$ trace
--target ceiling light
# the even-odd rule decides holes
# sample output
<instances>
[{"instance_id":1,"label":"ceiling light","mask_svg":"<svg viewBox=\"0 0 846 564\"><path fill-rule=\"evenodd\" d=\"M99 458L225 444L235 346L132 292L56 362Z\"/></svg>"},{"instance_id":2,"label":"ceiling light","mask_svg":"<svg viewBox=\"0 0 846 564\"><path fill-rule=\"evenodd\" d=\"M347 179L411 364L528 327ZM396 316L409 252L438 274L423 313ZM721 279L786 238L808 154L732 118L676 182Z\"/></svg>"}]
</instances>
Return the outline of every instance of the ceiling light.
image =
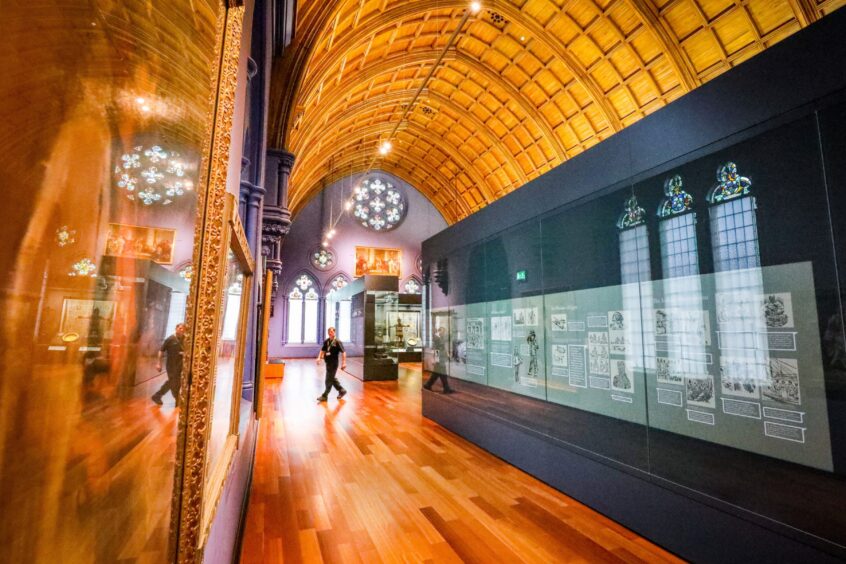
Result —
<instances>
[{"instance_id":1,"label":"ceiling light","mask_svg":"<svg viewBox=\"0 0 846 564\"><path fill-rule=\"evenodd\" d=\"M470 10L473 14L477 14L481 9L481 2L475 1L474 1L470 3Z\"/></svg>"},{"instance_id":2,"label":"ceiling light","mask_svg":"<svg viewBox=\"0 0 846 564\"><path fill-rule=\"evenodd\" d=\"M336 230L335 229L331 229L330 232L330 236L334 236L336 234Z\"/></svg>"},{"instance_id":3,"label":"ceiling light","mask_svg":"<svg viewBox=\"0 0 846 564\"><path fill-rule=\"evenodd\" d=\"M348 201L345 202L344 207L346 211L352 210L351 209L353 205L353 202L348 200Z\"/></svg>"},{"instance_id":4,"label":"ceiling light","mask_svg":"<svg viewBox=\"0 0 846 564\"><path fill-rule=\"evenodd\" d=\"M382 143L382 144L379 149L379 153L382 155L386 155L390 152L392 148L392 144L388 141L387 140Z\"/></svg>"},{"instance_id":5,"label":"ceiling light","mask_svg":"<svg viewBox=\"0 0 846 564\"><path fill-rule=\"evenodd\" d=\"M329 246L329 242L326 240L325 239L322 243L323 248L324 247L328 247Z\"/></svg>"},{"instance_id":6,"label":"ceiling light","mask_svg":"<svg viewBox=\"0 0 846 564\"><path fill-rule=\"evenodd\" d=\"M138 105L144 105L145 103L145 99L142 97L137 97L136 100L135 100Z\"/></svg>"}]
</instances>

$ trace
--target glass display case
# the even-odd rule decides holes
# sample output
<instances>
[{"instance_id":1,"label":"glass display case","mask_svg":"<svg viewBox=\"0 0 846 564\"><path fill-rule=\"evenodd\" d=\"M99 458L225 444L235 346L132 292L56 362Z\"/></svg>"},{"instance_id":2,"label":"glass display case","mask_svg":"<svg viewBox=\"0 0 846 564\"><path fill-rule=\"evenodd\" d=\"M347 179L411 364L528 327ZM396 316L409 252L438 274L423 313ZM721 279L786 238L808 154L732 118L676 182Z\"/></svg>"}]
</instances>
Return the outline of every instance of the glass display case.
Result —
<instances>
[{"instance_id":1,"label":"glass display case","mask_svg":"<svg viewBox=\"0 0 846 564\"><path fill-rule=\"evenodd\" d=\"M400 345L407 345L411 332L419 335L419 304L417 311L417 326L405 327L411 322L405 299L401 300L398 290L398 278L394 276L374 276L368 275L359 278L327 297L328 319L334 319L338 327L349 327L349 339L344 342L348 358L348 372L363 381L378 380L396 380L398 373L399 353L407 350Z\"/></svg>"}]
</instances>

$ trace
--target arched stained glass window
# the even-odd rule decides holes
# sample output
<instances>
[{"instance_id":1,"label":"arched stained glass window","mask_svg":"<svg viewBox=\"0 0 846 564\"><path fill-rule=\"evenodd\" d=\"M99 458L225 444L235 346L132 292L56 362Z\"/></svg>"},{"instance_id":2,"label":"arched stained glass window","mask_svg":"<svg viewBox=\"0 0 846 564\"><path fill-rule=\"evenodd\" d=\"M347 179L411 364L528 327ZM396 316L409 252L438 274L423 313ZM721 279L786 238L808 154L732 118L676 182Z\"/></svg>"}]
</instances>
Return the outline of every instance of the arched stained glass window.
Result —
<instances>
[{"instance_id":1,"label":"arched stained glass window","mask_svg":"<svg viewBox=\"0 0 846 564\"><path fill-rule=\"evenodd\" d=\"M340 301L336 303L331 300L335 292L345 287L349 282L348 277L343 274L337 274L330 282L326 291L325 308L325 321L324 334L330 326L336 328L337 338L343 342L349 341L350 335L350 326L351 302L349 299Z\"/></svg>"},{"instance_id":2,"label":"arched stained glass window","mask_svg":"<svg viewBox=\"0 0 846 564\"><path fill-rule=\"evenodd\" d=\"M674 175L666 180L664 187L665 198L658 207L660 245L663 278L661 307L654 309L657 372L659 383L682 386L697 389L701 386L713 388L713 376L709 375L705 360L705 347L710 344L710 328L709 313L703 309L696 229L696 214L693 210L693 197L684 190L683 181L681 175Z\"/></svg>"},{"instance_id":3,"label":"arched stained glass window","mask_svg":"<svg viewBox=\"0 0 846 564\"><path fill-rule=\"evenodd\" d=\"M632 195L625 202L624 209L617 222L619 242L623 312L609 312L609 325L618 327L612 339L622 339L623 343L614 343L621 345L626 351L626 361L635 366L646 366L653 369L655 363L654 326L652 307L642 309L640 303L652 304L652 289L648 232L645 209L639 205L636 196ZM610 316L617 316L616 320Z\"/></svg>"},{"instance_id":4,"label":"arched stained glass window","mask_svg":"<svg viewBox=\"0 0 846 564\"><path fill-rule=\"evenodd\" d=\"M755 394L765 376L768 355L764 351L755 352L754 334L767 330L759 307L764 294L757 229L756 200L751 193L752 180L739 174L736 163L728 162L717 168L717 182L708 195L715 278L717 322L720 330L733 335L738 348L734 355L721 355L721 390L728 395Z\"/></svg>"},{"instance_id":5,"label":"arched stained glass window","mask_svg":"<svg viewBox=\"0 0 846 564\"><path fill-rule=\"evenodd\" d=\"M658 215L661 219L660 228L660 237L662 264L664 278L669 278L699 274L698 248L695 229L696 221L696 215L692 210L693 198L683 188L683 181L680 175L675 175L665 182L664 191L666 197L659 206Z\"/></svg>"},{"instance_id":6,"label":"arched stained glass window","mask_svg":"<svg viewBox=\"0 0 846 564\"><path fill-rule=\"evenodd\" d=\"M304 273L297 278L288 294L288 344L310 344L318 342L318 313L319 295L316 289L315 279Z\"/></svg>"},{"instance_id":7,"label":"arched stained glass window","mask_svg":"<svg viewBox=\"0 0 846 564\"><path fill-rule=\"evenodd\" d=\"M711 205L710 212L712 241L715 271L719 272L724 271L760 267L760 257L758 241L755 198L750 194L751 180L738 174L737 165L731 161L719 167L717 174L717 183L708 195L708 200Z\"/></svg>"}]
</instances>

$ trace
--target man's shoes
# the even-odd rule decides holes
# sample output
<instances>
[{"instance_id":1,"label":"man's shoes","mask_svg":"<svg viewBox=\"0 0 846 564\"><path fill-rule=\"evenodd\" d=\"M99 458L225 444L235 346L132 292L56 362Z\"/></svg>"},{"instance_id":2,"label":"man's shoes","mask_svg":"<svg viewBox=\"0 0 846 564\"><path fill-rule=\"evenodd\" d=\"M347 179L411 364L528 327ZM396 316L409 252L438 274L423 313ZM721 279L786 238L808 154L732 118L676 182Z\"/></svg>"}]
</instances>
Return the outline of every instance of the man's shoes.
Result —
<instances>
[{"instance_id":1,"label":"man's shoes","mask_svg":"<svg viewBox=\"0 0 846 564\"><path fill-rule=\"evenodd\" d=\"M424 384L422 387L427 390L431 391L432 390L432 386L427 384Z\"/></svg>"},{"instance_id":2,"label":"man's shoes","mask_svg":"<svg viewBox=\"0 0 846 564\"><path fill-rule=\"evenodd\" d=\"M317 398L318 403L319 402L326 402L328 399L328 397L324 395L322 395Z\"/></svg>"},{"instance_id":3,"label":"man's shoes","mask_svg":"<svg viewBox=\"0 0 846 564\"><path fill-rule=\"evenodd\" d=\"M451 389L446 389L442 392L445 394L451 394L455 393L455 390Z\"/></svg>"},{"instance_id":4,"label":"man's shoes","mask_svg":"<svg viewBox=\"0 0 846 564\"><path fill-rule=\"evenodd\" d=\"M338 399L340 399L344 397L346 395L347 391L344 389L338 393Z\"/></svg>"},{"instance_id":5,"label":"man's shoes","mask_svg":"<svg viewBox=\"0 0 846 564\"><path fill-rule=\"evenodd\" d=\"M161 406L163 405L163 403L160 397L156 395L153 395L152 397L151 395L151 399L156 405Z\"/></svg>"}]
</instances>

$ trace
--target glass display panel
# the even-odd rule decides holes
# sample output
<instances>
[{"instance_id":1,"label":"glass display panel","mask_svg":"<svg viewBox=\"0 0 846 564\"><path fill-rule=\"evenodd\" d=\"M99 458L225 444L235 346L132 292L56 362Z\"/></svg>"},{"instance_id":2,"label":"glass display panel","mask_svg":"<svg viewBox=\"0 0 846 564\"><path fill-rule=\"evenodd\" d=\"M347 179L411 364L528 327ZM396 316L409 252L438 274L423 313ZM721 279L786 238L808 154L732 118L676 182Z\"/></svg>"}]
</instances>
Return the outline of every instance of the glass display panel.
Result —
<instances>
[{"instance_id":1,"label":"glass display panel","mask_svg":"<svg viewBox=\"0 0 846 564\"><path fill-rule=\"evenodd\" d=\"M837 187L846 177L846 161L841 150L846 111L840 106L822 112L823 155L815 116L806 117L661 171L491 237L483 242L485 270L483 299L477 299L466 266L472 253L466 248L450 254L449 293L435 294L427 323L446 326L454 349L448 370L453 377L572 408L554 413L536 403L535 410L517 396L489 395L498 417L510 419L613 461L622 462L682 486L687 495L701 494L727 502L732 511L750 512L838 544L846 542L846 521L836 507L846 496L843 435L846 343L835 260L843 261L837 249L844 232L835 220L846 210L846 197L826 191L823 162ZM460 388L474 406L483 406L484 388Z\"/></svg>"},{"instance_id":2,"label":"glass display panel","mask_svg":"<svg viewBox=\"0 0 846 564\"><path fill-rule=\"evenodd\" d=\"M183 360L190 352L191 335L176 328L185 321L185 304L193 304L189 280L179 275L176 265L191 265L197 216L197 193L206 188L201 165L208 139L210 107L216 90L219 2L207 0L152 4L143 1L66 3L48 0L37 5L4 2L0 40L0 183L9 202L0 225L2 375L0 379L0 495L5 502L0 521L0 562L112 562L135 559L162 562L173 560L168 544L178 436L178 396L184 387Z\"/></svg>"}]
</instances>

